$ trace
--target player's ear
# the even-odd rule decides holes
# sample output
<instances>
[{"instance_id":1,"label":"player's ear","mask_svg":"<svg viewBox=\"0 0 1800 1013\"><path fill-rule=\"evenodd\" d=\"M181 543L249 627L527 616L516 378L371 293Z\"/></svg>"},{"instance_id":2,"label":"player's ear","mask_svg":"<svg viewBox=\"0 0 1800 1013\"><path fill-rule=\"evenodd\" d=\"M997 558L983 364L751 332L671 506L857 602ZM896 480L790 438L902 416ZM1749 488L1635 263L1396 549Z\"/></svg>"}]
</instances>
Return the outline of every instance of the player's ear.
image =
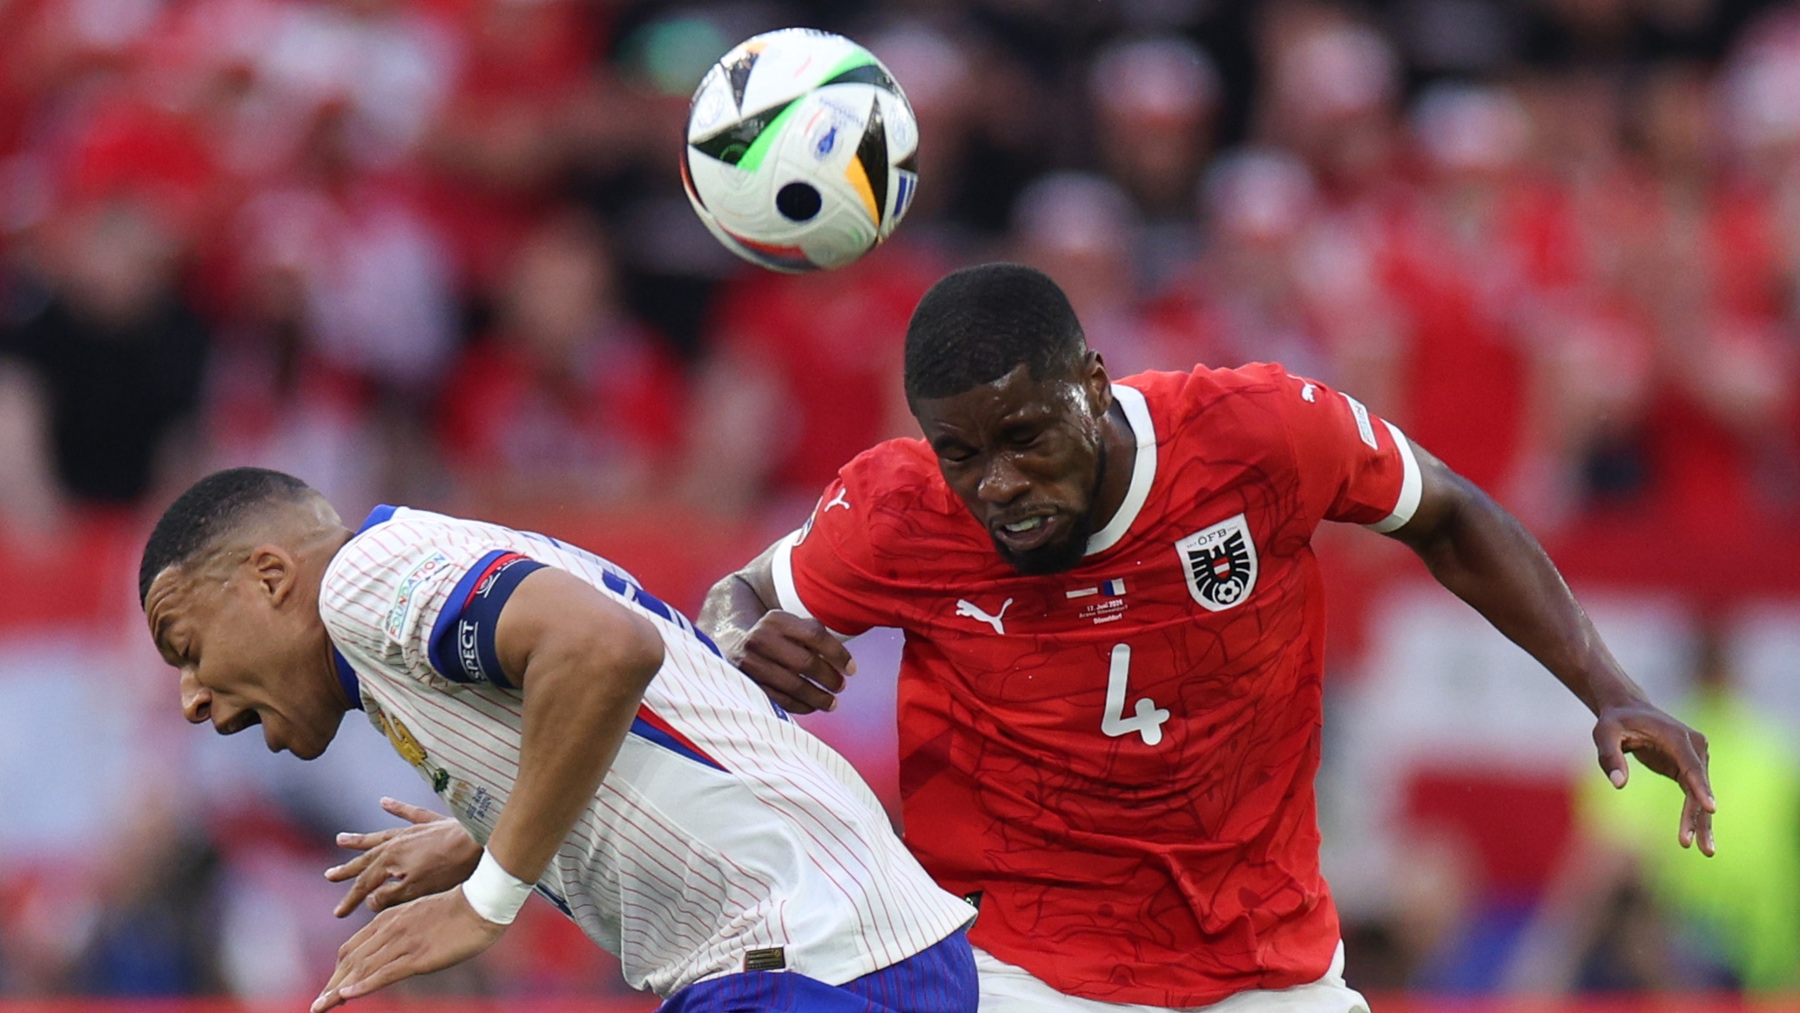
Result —
<instances>
[{"instance_id":1,"label":"player's ear","mask_svg":"<svg viewBox=\"0 0 1800 1013\"><path fill-rule=\"evenodd\" d=\"M1086 354L1083 369L1083 381L1093 414L1097 417L1104 415L1112 405L1111 381L1100 353L1090 349Z\"/></svg>"},{"instance_id":2,"label":"player's ear","mask_svg":"<svg viewBox=\"0 0 1800 1013\"><path fill-rule=\"evenodd\" d=\"M257 593L272 605L279 606L289 598L297 584L297 560L285 547L271 543L257 545L250 552L247 565L254 577Z\"/></svg>"}]
</instances>

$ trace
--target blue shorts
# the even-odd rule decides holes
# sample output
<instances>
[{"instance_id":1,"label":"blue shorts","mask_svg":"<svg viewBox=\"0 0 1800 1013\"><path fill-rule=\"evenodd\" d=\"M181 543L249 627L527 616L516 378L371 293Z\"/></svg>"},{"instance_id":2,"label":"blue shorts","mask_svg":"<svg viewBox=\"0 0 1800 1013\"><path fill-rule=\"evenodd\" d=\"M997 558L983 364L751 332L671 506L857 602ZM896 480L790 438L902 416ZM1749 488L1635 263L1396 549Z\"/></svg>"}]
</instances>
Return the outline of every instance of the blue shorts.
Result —
<instances>
[{"instance_id":1,"label":"blue shorts","mask_svg":"<svg viewBox=\"0 0 1800 1013\"><path fill-rule=\"evenodd\" d=\"M732 974L696 983L675 993L659 1007L657 1013L891 1013L975 1013L979 999L974 957L964 931L960 930L926 950L886 968L835 986L792 972L761 971Z\"/></svg>"}]
</instances>

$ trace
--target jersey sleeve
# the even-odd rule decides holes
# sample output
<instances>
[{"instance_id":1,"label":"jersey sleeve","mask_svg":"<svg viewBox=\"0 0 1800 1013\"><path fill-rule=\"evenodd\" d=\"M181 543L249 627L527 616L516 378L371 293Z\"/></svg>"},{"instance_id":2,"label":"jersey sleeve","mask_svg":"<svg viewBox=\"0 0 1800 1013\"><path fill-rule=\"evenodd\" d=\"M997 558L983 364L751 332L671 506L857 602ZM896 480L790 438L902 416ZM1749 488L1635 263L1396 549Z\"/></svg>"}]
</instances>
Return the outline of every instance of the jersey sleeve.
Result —
<instances>
[{"instance_id":1,"label":"jersey sleeve","mask_svg":"<svg viewBox=\"0 0 1800 1013\"><path fill-rule=\"evenodd\" d=\"M881 605L888 598L869 568L872 552L867 498L852 492L842 475L828 486L806 523L777 543L772 560L773 580L782 610L818 621L845 639L877 626L893 625L896 619Z\"/></svg>"},{"instance_id":2,"label":"jersey sleeve","mask_svg":"<svg viewBox=\"0 0 1800 1013\"><path fill-rule=\"evenodd\" d=\"M1421 472L1409 440L1397 426L1372 414L1363 404L1350 395L1305 378L1282 373L1274 391L1275 406L1288 435L1300 481L1301 498L1311 517L1361 524L1381 533L1392 532L1410 521L1419 504L1422 485Z\"/></svg>"},{"instance_id":3,"label":"jersey sleeve","mask_svg":"<svg viewBox=\"0 0 1800 1013\"><path fill-rule=\"evenodd\" d=\"M333 640L376 658L390 658L409 671L419 671L422 664L451 684L484 683L514 688L501 666L495 649L495 630L503 608L522 578L545 565L518 552L447 538L435 538L419 526L393 520L353 539L333 562L321 592L321 611Z\"/></svg>"}]
</instances>

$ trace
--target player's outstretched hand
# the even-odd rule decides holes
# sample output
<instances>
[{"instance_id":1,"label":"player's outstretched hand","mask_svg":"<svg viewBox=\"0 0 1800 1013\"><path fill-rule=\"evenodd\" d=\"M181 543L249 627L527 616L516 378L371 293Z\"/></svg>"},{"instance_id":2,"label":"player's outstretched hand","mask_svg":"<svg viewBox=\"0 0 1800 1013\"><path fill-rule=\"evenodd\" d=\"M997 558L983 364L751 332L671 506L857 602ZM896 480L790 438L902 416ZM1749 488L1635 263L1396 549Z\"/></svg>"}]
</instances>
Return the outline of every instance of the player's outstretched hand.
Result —
<instances>
[{"instance_id":1,"label":"player's outstretched hand","mask_svg":"<svg viewBox=\"0 0 1800 1013\"><path fill-rule=\"evenodd\" d=\"M338 846L362 852L357 857L325 871L325 879L336 882L354 879L351 887L333 912L339 918L346 917L365 901L374 913L418 898L449 890L469 878L479 862L482 847L456 822L440 814L390 798L381 799L382 809L409 822L405 825L367 834L341 833L337 838Z\"/></svg>"},{"instance_id":2,"label":"player's outstretched hand","mask_svg":"<svg viewBox=\"0 0 1800 1013\"><path fill-rule=\"evenodd\" d=\"M1648 768L1679 783L1685 794L1678 835L1679 844L1686 849L1697 842L1702 853L1710 857L1716 852L1711 820L1717 806L1709 781L1707 741L1703 735L1646 702L1601 709L1594 732L1601 766L1617 789L1625 786L1629 775L1626 754L1634 755Z\"/></svg>"},{"instance_id":3,"label":"player's outstretched hand","mask_svg":"<svg viewBox=\"0 0 1800 1013\"><path fill-rule=\"evenodd\" d=\"M725 657L759 684L773 701L793 714L835 709L836 695L844 688L846 676L855 674L855 664L847 648L823 624L777 609L765 613L745 635L731 642L719 642Z\"/></svg>"},{"instance_id":4,"label":"player's outstretched hand","mask_svg":"<svg viewBox=\"0 0 1800 1013\"><path fill-rule=\"evenodd\" d=\"M489 948L507 927L480 917L470 906L461 889L452 889L385 910L340 947L334 973L311 1007L311 1013L318 1013L405 979L452 966Z\"/></svg>"}]
</instances>

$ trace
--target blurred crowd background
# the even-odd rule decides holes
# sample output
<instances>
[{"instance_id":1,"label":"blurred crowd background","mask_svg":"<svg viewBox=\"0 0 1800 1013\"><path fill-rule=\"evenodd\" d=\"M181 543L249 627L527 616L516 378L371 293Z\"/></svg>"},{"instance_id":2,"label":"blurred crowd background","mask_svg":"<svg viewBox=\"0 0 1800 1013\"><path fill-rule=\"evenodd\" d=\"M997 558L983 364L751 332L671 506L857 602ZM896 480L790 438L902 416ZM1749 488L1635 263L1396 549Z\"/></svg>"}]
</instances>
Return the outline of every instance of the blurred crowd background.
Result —
<instances>
[{"instance_id":1,"label":"blurred crowd background","mask_svg":"<svg viewBox=\"0 0 1800 1013\"><path fill-rule=\"evenodd\" d=\"M183 726L171 676L149 648L130 581L148 524L177 491L211 468L255 462L304 476L353 519L379 501L446 509L547 530L612 556L690 612L709 584L801 520L837 467L863 447L910 430L897 376L901 336L914 301L946 269L990 258L1029 261L1061 281L1114 374L1268 359L1350 391L1506 504L1549 545L1628 669L1712 738L1721 855L1710 862L1675 847L1678 802L1643 770L1617 795L1596 771L1582 707L1383 540L1354 530L1320 532L1331 588L1332 645L1322 822L1355 985L1374 992L1479 995L1800 989L1800 161L1800 6L1727 0L893 0L645 2L618 0L0 0L0 687L0 994L312 996L349 927L332 920L332 832L383 826L382 793L429 803L427 788L353 715L328 757L309 765ZM705 233L682 196L676 165L688 95L709 63L748 34L798 23L847 32L883 58L909 93L922 129L920 194L895 239L850 270L784 277L739 264ZM584 997L618 994L616 964L536 904L494 952L412 988L471 995ZM892 637L856 641L863 668L839 713L813 724L894 800Z\"/></svg>"}]
</instances>

